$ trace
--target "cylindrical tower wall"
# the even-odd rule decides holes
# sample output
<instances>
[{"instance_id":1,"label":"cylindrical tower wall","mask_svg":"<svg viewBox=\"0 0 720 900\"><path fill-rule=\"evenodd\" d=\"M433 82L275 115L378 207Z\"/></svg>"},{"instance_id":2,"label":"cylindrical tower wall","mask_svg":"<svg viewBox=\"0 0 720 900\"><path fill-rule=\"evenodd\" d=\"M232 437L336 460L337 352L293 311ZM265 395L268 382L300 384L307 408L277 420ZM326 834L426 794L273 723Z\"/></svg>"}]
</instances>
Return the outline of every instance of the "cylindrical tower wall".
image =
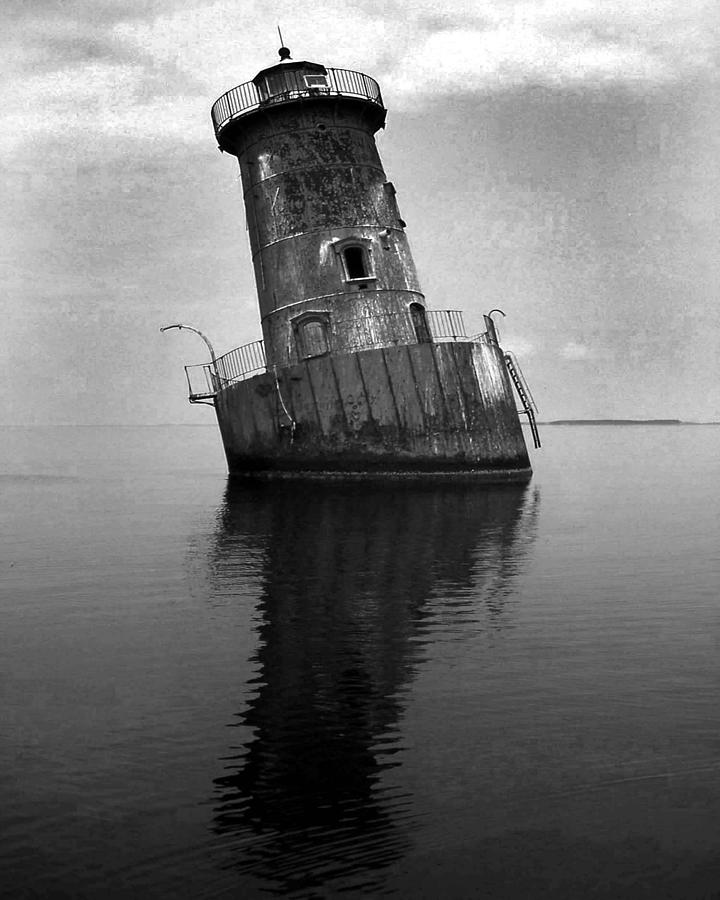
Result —
<instances>
[{"instance_id":1,"label":"cylindrical tower wall","mask_svg":"<svg viewBox=\"0 0 720 900\"><path fill-rule=\"evenodd\" d=\"M373 136L380 122L377 103L339 96L327 96L261 107L241 117L223 135L223 148L238 156L268 363L281 366L327 352L342 353L427 339L418 329L418 315L425 305L392 184L387 181Z\"/></svg>"}]
</instances>

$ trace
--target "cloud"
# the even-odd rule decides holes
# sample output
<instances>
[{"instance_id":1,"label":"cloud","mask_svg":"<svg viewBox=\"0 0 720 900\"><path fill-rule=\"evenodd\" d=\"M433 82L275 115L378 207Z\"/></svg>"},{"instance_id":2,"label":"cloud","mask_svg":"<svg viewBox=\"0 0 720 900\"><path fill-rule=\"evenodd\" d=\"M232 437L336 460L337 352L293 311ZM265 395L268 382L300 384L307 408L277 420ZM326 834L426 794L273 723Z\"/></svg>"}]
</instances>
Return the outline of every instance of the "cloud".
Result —
<instances>
[{"instance_id":1,"label":"cloud","mask_svg":"<svg viewBox=\"0 0 720 900\"><path fill-rule=\"evenodd\" d=\"M716 0L493 0L456 2L449 13L438 12L435 0L411 0L406 4L388 4L379 0L324 2L307 0L299 16L297 3L280 0L270 8L259 0L247 0L240 14L235 0L218 0L189 7L172 0L120 3L110 0L80 1L70 6L54 3L12 4L3 16L13 24L13 39L3 49L9 73L0 96L4 119L0 145L10 149L26 138L69 130L147 139L156 129L185 141L207 140L207 112L212 101L230 87L247 80L275 59L277 22L296 57L315 59L337 66L363 70L380 79L384 95L393 108L423 104L428 98L469 93L506 91L527 83L560 87L597 86L620 83L646 88L717 72L719 14Z\"/></svg>"},{"instance_id":2,"label":"cloud","mask_svg":"<svg viewBox=\"0 0 720 900\"><path fill-rule=\"evenodd\" d=\"M208 135L208 98L189 72L168 64L162 65L151 55L144 55L135 43L123 39L120 26L161 12L170 15L176 0L78 0L70 6L51 0L36 0L31 4L11 3L0 12L0 22L13 27L0 32L0 48L5 64L5 77L0 84L0 150L7 154L38 139L74 138L83 152L96 138L115 137L148 140L159 134L175 139L196 141Z\"/></svg>"},{"instance_id":3,"label":"cloud","mask_svg":"<svg viewBox=\"0 0 720 900\"><path fill-rule=\"evenodd\" d=\"M531 341L521 336L516 336L505 342L507 345L507 349L513 352L518 358L523 359L535 355L535 346Z\"/></svg>"},{"instance_id":4,"label":"cloud","mask_svg":"<svg viewBox=\"0 0 720 900\"><path fill-rule=\"evenodd\" d=\"M526 0L522 2L490 1L481 5L467 4L464 23L420 17L412 47L392 71L393 87L405 96L424 93L496 91L527 83L555 86L600 86L612 83L641 86L661 85L701 73L716 73L719 33L717 4L698 0L637 0L633 3L617 0L601 3L578 0Z\"/></svg>"},{"instance_id":5,"label":"cloud","mask_svg":"<svg viewBox=\"0 0 720 900\"><path fill-rule=\"evenodd\" d=\"M305 3L299 19L296 4L281 0L268 12L264 2L247 3L239 24L236 3L223 0L149 20L118 23L114 33L159 61L172 61L191 70L211 89L242 73L247 78L273 58L276 21L283 25L285 39L298 58L315 58L333 65L357 67L384 78L386 90L404 97L461 91L492 91L527 82L561 85L615 81L646 84L661 83L715 67L719 25L716 0L592 0L490 0L454 3L450 14L438 13L435 0L412 0L407 4L337 2L332 9L316 0Z\"/></svg>"},{"instance_id":6,"label":"cloud","mask_svg":"<svg viewBox=\"0 0 720 900\"><path fill-rule=\"evenodd\" d=\"M612 352L606 348L592 347L584 343L573 341L569 341L559 350L558 355L562 358L569 361L607 360L612 358Z\"/></svg>"},{"instance_id":7,"label":"cloud","mask_svg":"<svg viewBox=\"0 0 720 900\"><path fill-rule=\"evenodd\" d=\"M0 106L3 110L3 127L0 133L0 149L10 150L22 143L53 136L77 136L85 149L98 136L130 137L136 140L152 140L159 135L167 139L193 141L211 138L206 98L188 93L169 94L166 89L158 87L140 67L131 64L94 61L62 70L23 79L23 94L15 92L12 84L0 93Z\"/></svg>"}]
</instances>

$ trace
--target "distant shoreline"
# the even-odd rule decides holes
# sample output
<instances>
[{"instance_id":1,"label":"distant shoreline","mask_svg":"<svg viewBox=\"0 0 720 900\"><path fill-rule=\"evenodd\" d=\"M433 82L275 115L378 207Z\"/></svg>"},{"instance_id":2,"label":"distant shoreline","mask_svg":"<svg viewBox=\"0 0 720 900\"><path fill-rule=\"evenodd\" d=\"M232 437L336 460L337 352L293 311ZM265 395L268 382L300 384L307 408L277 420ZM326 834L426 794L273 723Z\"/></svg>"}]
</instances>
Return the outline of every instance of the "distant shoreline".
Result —
<instances>
[{"instance_id":1,"label":"distant shoreline","mask_svg":"<svg viewBox=\"0 0 720 900\"><path fill-rule=\"evenodd\" d=\"M36 429L41 430L64 429L138 429L161 428L198 428L217 429L216 422L194 422L134 423L130 422L120 423L38 423L0 423L0 428L21 430ZM687 421L675 419L561 419L559 420L538 420L537 424L543 426L634 426L656 425L665 426L720 426L720 421Z\"/></svg>"},{"instance_id":2,"label":"distant shoreline","mask_svg":"<svg viewBox=\"0 0 720 900\"><path fill-rule=\"evenodd\" d=\"M544 425L604 425L623 426L646 425L676 426L677 425L716 425L720 423L711 421L709 422L688 422L677 419L562 419L537 423Z\"/></svg>"}]
</instances>

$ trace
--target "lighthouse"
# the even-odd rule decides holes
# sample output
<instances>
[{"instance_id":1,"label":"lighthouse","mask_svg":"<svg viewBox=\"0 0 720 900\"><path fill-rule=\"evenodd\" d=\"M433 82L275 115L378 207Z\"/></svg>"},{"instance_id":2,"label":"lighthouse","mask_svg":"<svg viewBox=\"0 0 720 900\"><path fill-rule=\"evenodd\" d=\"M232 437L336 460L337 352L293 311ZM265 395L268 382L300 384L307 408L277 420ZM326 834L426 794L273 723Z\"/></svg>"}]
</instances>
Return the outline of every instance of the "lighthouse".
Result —
<instances>
[{"instance_id":1,"label":"lighthouse","mask_svg":"<svg viewBox=\"0 0 720 900\"><path fill-rule=\"evenodd\" d=\"M486 332L472 337L466 336L461 311L430 309L421 288L394 186L384 172L374 134L385 125L386 113L378 83L363 73L293 59L287 47L280 48L278 62L221 96L212 107L213 127L220 151L238 158L263 340L246 344L204 365L187 368L191 401L214 404L231 474L253 477L308 477L388 475L526 480L531 472L513 386L536 434L531 396L516 362L500 349L491 316L485 316Z\"/></svg>"},{"instance_id":2,"label":"lighthouse","mask_svg":"<svg viewBox=\"0 0 720 900\"><path fill-rule=\"evenodd\" d=\"M260 103L253 111L232 113L234 101L242 99L231 92L212 107L219 148L238 157L267 359L270 366L284 366L326 352L343 353L429 339L425 305L392 183L386 178L373 135L386 121L379 85L366 75L303 61L291 61L288 48L280 48L280 63L262 71L251 82Z\"/></svg>"}]
</instances>

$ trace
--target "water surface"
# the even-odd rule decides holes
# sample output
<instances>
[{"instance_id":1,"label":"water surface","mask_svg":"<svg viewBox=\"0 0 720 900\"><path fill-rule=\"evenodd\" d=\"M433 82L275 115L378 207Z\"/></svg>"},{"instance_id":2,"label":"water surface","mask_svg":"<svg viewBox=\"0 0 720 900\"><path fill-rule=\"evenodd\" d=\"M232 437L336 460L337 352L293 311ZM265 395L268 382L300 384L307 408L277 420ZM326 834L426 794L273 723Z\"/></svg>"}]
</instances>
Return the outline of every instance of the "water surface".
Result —
<instances>
[{"instance_id":1,"label":"water surface","mask_svg":"<svg viewBox=\"0 0 720 900\"><path fill-rule=\"evenodd\" d=\"M546 427L529 486L334 485L229 485L214 427L6 429L0 455L1 604L0 868L9 897L249 897L260 896L533 897L711 897L720 895L720 706L720 615L720 427Z\"/></svg>"}]
</instances>

